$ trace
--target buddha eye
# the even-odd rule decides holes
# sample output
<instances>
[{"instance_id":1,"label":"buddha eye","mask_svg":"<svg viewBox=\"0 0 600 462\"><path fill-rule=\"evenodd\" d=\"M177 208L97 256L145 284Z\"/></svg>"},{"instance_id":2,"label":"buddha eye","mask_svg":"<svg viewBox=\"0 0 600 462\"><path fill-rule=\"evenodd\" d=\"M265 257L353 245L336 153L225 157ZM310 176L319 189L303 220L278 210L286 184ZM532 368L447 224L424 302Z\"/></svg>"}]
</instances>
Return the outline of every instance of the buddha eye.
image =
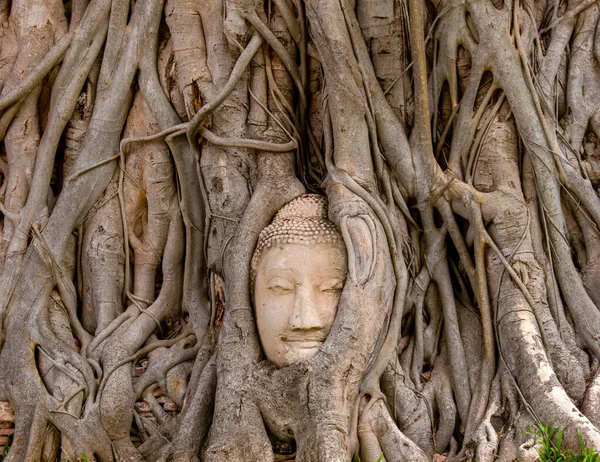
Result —
<instances>
[{"instance_id":1,"label":"buddha eye","mask_svg":"<svg viewBox=\"0 0 600 462\"><path fill-rule=\"evenodd\" d=\"M283 295L292 292L294 289L294 284L290 281L286 279L282 278L274 278L269 281L268 286L267 285L268 290L278 295Z\"/></svg>"},{"instance_id":2,"label":"buddha eye","mask_svg":"<svg viewBox=\"0 0 600 462\"><path fill-rule=\"evenodd\" d=\"M319 289L321 292L332 293L338 293L342 291L343 287L343 281L339 279L335 278L336 279L330 279L325 281L320 284Z\"/></svg>"}]
</instances>

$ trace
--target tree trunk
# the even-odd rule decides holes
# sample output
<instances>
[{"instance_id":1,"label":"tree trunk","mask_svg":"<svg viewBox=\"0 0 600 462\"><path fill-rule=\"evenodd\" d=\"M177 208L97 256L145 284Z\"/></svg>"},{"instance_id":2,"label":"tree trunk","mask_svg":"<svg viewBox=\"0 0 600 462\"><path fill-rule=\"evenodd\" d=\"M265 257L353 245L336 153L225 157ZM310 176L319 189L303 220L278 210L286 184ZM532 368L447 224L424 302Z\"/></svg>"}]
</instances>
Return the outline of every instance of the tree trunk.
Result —
<instances>
[{"instance_id":1,"label":"tree trunk","mask_svg":"<svg viewBox=\"0 0 600 462\"><path fill-rule=\"evenodd\" d=\"M600 450L600 49L597 36L600 7L590 0L508 2L435 0L271 0L137 0L0 0L0 444L11 446L4 461L111 460L186 461L425 461L442 454L449 460L529 460L533 451L530 425L541 424L564 428L563 445L578 454L583 446ZM328 219L345 244L347 271L342 288L327 286L322 293L339 294L335 317L316 353L290 364L274 365L257 330L253 257L267 227L285 204L307 193L327 196Z\"/></svg>"}]
</instances>

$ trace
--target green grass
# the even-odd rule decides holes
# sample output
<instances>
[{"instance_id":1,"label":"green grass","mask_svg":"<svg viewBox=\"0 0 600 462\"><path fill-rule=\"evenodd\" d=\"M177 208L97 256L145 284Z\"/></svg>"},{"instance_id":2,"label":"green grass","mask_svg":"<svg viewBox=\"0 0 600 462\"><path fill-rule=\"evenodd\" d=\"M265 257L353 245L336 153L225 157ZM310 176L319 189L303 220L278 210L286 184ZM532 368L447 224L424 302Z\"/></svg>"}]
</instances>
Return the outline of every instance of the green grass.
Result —
<instances>
[{"instance_id":1,"label":"green grass","mask_svg":"<svg viewBox=\"0 0 600 462\"><path fill-rule=\"evenodd\" d=\"M570 450L566 450L562 447L563 437L563 429L549 424L545 425L538 421L535 426L530 426L529 431L524 434L536 437L536 443L540 443L542 447L537 449L542 462L600 462L600 453L592 448L587 448L584 443L579 430L577 431L581 453L581 455L576 455Z\"/></svg>"},{"instance_id":2,"label":"green grass","mask_svg":"<svg viewBox=\"0 0 600 462\"><path fill-rule=\"evenodd\" d=\"M86 454L84 453L81 454L81 455L77 457L76 462L90 462L90 460ZM63 459L59 462L71 462L74 460L72 459Z\"/></svg>"},{"instance_id":3,"label":"green grass","mask_svg":"<svg viewBox=\"0 0 600 462\"><path fill-rule=\"evenodd\" d=\"M2 462L8 454L9 451L12 438L10 435L0 453L0 462ZM89 462L89 459L85 453L83 453L77 458L77 462Z\"/></svg>"},{"instance_id":4,"label":"green grass","mask_svg":"<svg viewBox=\"0 0 600 462\"><path fill-rule=\"evenodd\" d=\"M9 436L4 446L0 452L0 462L1 462L4 460L8 453L12 439L12 438L13 437Z\"/></svg>"},{"instance_id":5,"label":"green grass","mask_svg":"<svg viewBox=\"0 0 600 462\"><path fill-rule=\"evenodd\" d=\"M381 462L383 459L383 452L378 458L376 462ZM361 462L361 460L360 456L357 456L354 460L354 462Z\"/></svg>"}]
</instances>

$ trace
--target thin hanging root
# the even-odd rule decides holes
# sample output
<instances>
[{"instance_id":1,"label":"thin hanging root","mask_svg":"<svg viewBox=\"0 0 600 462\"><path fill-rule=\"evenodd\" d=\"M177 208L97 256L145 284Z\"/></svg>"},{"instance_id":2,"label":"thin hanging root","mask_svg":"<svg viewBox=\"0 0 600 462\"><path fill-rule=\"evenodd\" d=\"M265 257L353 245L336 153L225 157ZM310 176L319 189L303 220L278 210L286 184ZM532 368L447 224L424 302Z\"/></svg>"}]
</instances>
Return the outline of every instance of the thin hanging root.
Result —
<instances>
[{"instance_id":1,"label":"thin hanging root","mask_svg":"<svg viewBox=\"0 0 600 462\"><path fill-rule=\"evenodd\" d=\"M482 362L479 377L478 385L472 399L465 431L465 440L469 441L484 415L496 366L495 355L495 341L491 308L488 291L488 283L486 275L485 258L485 241L482 235L479 235L475 246L475 265L477 288L475 292L479 307L481 324L483 332L484 358ZM484 228L481 212L478 205L472 205L472 212L475 223L471 223L479 229Z\"/></svg>"},{"instance_id":2,"label":"thin hanging root","mask_svg":"<svg viewBox=\"0 0 600 462\"><path fill-rule=\"evenodd\" d=\"M414 304L414 309L415 317L414 328L415 332L413 352L410 371L410 377L417 391L422 391L423 387L420 380L421 372L423 368L424 347L424 343L423 339L424 335L423 318L423 309L425 294L421 293L417 298Z\"/></svg>"},{"instance_id":3,"label":"thin hanging root","mask_svg":"<svg viewBox=\"0 0 600 462\"><path fill-rule=\"evenodd\" d=\"M226 147L235 147L251 149L263 151L284 153L298 148L296 140L290 136L293 139L287 143L275 143L259 140L240 138L233 138L221 137L215 134L206 127L199 125L198 130L201 136L214 145ZM92 166L86 168L73 174L71 178L74 178L95 168L103 165L117 159L127 148L131 143L145 142L149 142L168 137L171 139L177 136L184 134L191 127L191 122L186 122L169 128L152 135L142 137L126 138L121 141L121 152Z\"/></svg>"},{"instance_id":4,"label":"thin hanging root","mask_svg":"<svg viewBox=\"0 0 600 462\"><path fill-rule=\"evenodd\" d=\"M74 351L67 349L64 344L57 340L52 338L53 334L48 327L43 326L43 320L37 334L32 340L36 342L38 350L44 354L54 366L74 382L77 386L83 390L85 398L84 414L86 415L92 410L94 397L96 389L96 383L89 365L83 361L79 355ZM54 357L46 351L46 347L49 351L53 351L56 357ZM76 376L75 372L81 373L81 378ZM71 365L74 370L68 368L67 365ZM38 312L41 320L43 316ZM69 403L63 403L65 407Z\"/></svg>"},{"instance_id":5,"label":"thin hanging root","mask_svg":"<svg viewBox=\"0 0 600 462\"><path fill-rule=\"evenodd\" d=\"M303 43L303 40L301 28L298 23L298 19L294 15L293 11L289 7L288 2L281 0L273 0L273 1L279 13L283 19L288 30L291 36L294 40L298 47L301 47Z\"/></svg>"},{"instance_id":6,"label":"thin hanging root","mask_svg":"<svg viewBox=\"0 0 600 462\"><path fill-rule=\"evenodd\" d=\"M253 12L245 17L247 20L273 49L277 54L285 66L297 87L300 97L301 103L304 107L308 107L308 103L299 69L298 68L289 52L285 48L283 44L277 39L273 33L258 16L255 12Z\"/></svg>"},{"instance_id":7,"label":"thin hanging root","mask_svg":"<svg viewBox=\"0 0 600 462\"><path fill-rule=\"evenodd\" d=\"M117 329L123 324L135 315L135 311L130 307L113 320L109 325L96 335L86 350L85 356L91 356L95 349L111 336L113 332Z\"/></svg>"},{"instance_id":8,"label":"thin hanging root","mask_svg":"<svg viewBox=\"0 0 600 462\"><path fill-rule=\"evenodd\" d=\"M448 202L443 199L437 202L438 209L443 219L452 240L457 250L461 262L466 271L473 288L477 287L476 278L476 268L472 261L463 236L457 224L454 214L450 205Z\"/></svg>"},{"instance_id":9,"label":"thin hanging root","mask_svg":"<svg viewBox=\"0 0 600 462\"><path fill-rule=\"evenodd\" d=\"M124 138L120 143L120 152L128 152L127 149L130 144L138 142L150 142L171 136L173 138L182 134L184 134L189 127L191 122L185 122L168 128L151 135L139 137L129 138Z\"/></svg>"},{"instance_id":10,"label":"thin hanging root","mask_svg":"<svg viewBox=\"0 0 600 462\"><path fill-rule=\"evenodd\" d=\"M21 103L15 103L15 104L2 113L2 115L0 118L0 141L4 140L9 127L21 107Z\"/></svg>"},{"instance_id":11,"label":"thin hanging root","mask_svg":"<svg viewBox=\"0 0 600 462\"><path fill-rule=\"evenodd\" d=\"M203 126L199 126L200 134L209 142L215 145L227 147L235 147L259 150L264 151L282 153L286 153L298 148L298 144L293 137L288 143L275 143L258 140L235 138L223 138L213 134L210 130Z\"/></svg>"},{"instance_id":12,"label":"thin hanging root","mask_svg":"<svg viewBox=\"0 0 600 462\"><path fill-rule=\"evenodd\" d=\"M14 104L22 102L29 94L43 79L62 58L68 49L75 34L75 30L73 30L60 38L58 42L53 46L34 68L31 73L26 76L19 84L16 88L11 89L11 91L0 98L0 113Z\"/></svg>"},{"instance_id":13,"label":"thin hanging root","mask_svg":"<svg viewBox=\"0 0 600 462\"><path fill-rule=\"evenodd\" d=\"M595 4L596 4L596 0L584 0L577 6L572 8L556 19L548 26L540 31L538 35L542 35L554 28L563 21L572 19L576 17L580 13L584 11Z\"/></svg>"},{"instance_id":14,"label":"thin hanging root","mask_svg":"<svg viewBox=\"0 0 600 462\"><path fill-rule=\"evenodd\" d=\"M120 150L119 155L119 167L118 190L118 196L123 232L123 246L125 258L125 272L123 289L124 293L127 293L131 284L131 274L129 236L128 223L126 215L126 211L124 195L124 175L126 171L126 165L125 154L123 150Z\"/></svg>"},{"instance_id":15,"label":"thin hanging root","mask_svg":"<svg viewBox=\"0 0 600 462\"><path fill-rule=\"evenodd\" d=\"M92 368L76 351L70 349L55 337L49 326L47 326L44 317L40 312L43 308L41 305L34 308L36 316L39 316L39 321L36 319L37 328L33 340L37 342L41 350L44 347L53 352L57 357L52 359L57 363L66 364L70 364L81 374L85 381L86 395L85 412L86 414L92 410L93 402L97 387ZM71 374L62 369L60 369L77 383L82 384L79 380L73 378Z\"/></svg>"},{"instance_id":16,"label":"thin hanging root","mask_svg":"<svg viewBox=\"0 0 600 462\"><path fill-rule=\"evenodd\" d=\"M265 72L269 91L276 104L278 110L289 124L292 127L296 128L297 122L293 108L287 100L278 85L274 76L271 58L267 48L263 46L263 50L265 65ZM250 93L253 98L266 113L272 118L283 131L287 133L287 131L281 122L266 105L249 90ZM287 116L287 113L293 119L293 123Z\"/></svg>"},{"instance_id":17,"label":"thin hanging root","mask_svg":"<svg viewBox=\"0 0 600 462\"><path fill-rule=\"evenodd\" d=\"M77 178L77 177L97 168L107 164L113 161L118 159L120 157L121 153L119 151L119 153L104 160L94 164L88 167L73 173L68 177L68 181L71 181Z\"/></svg>"},{"instance_id":18,"label":"thin hanging root","mask_svg":"<svg viewBox=\"0 0 600 462\"><path fill-rule=\"evenodd\" d=\"M103 375L97 394L100 397L111 375L123 366L144 356L155 349L161 347L169 346L178 342L185 336L189 335L187 327L177 338L155 342L143 348L134 354L124 358L118 362L107 372ZM150 311L152 307L160 303L161 302L157 299L152 306L142 311L140 314L147 314L156 323L157 321L160 328L160 323L155 315Z\"/></svg>"},{"instance_id":19,"label":"thin hanging root","mask_svg":"<svg viewBox=\"0 0 600 462\"><path fill-rule=\"evenodd\" d=\"M509 263L486 230L483 226L479 231L486 244L491 248L502 263L514 282L522 292L528 304L532 307L536 304L526 287L522 280ZM542 330L540 327L540 333Z\"/></svg>"},{"instance_id":20,"label":"thin hanging root","mask_svg":"<svg viewBox=\"0 0 600 462\"><path fill-rule=\"evenodd\" d=\"M444 146L445 140L460 109L462 100L454 107L454 108L448 120L440 137L436 146L435 153L435 158L438 158Z\"/></svg>"},{"instance_id":21,"label":"thin hanging root","mask_svg":"<svg viewBox=\"0 0 600 462\"><path fill-rule=\"evenodd\" d=\"M62 404L65 409L67 408L71 400L75 398L79 393L84 393L85 395L85 391L86 391L84 387L81 386L78 388L73 392L72 392L70 396L63 400Z\"/></svg>"},{"instance_id":22,"label":"thin hanging root","mask_svg":"<svg viewBox=\"0 0 600 462\"><path fill-rule=\"evenodd\" d=\"M41 322L40 328L36 330L40 338L40 343L44 344L53 345L55 350L60 352L64 362L68 362L76 368L82 375L85 379L86 384L86 389L88 390L85 408L86 412L90 412L93 402L93 395L95 394L96 384L91 366L76 352L66 348L56 339L54 333L45 325L43 316L40 316ZM49 267L52 273L55 273L56 263L53 253L51 252L39 230L39 227L34 225L33 228L38 238L34 243L34 248L40 255L43 260ZM36 241L41 243L41 250L35 245ZM84 335L81 342L88 341ZM38 311L42 309L41 306L34 309Z\"/></svg>"},{"instance_id":23,"label":"thin hanging root","mask_svg":"<svg viewBox=\"0 0 600 462\"><path fill-rule=\"evenodd\" d=\"M48 353L45 350L41 345L36 346L40 352L44 354L50 361L57 368L66 375L78 385L79 389L83 390L86 396L89 392L86 384L80 380L80 378L75 375L66 365L61 362L56 360Z\"/></svg>"},{"instance_id":24,"label":"thin hanging root","mask_svg":"<svg viewBox=\"0 0 600 462\"><path fill-rule=\"evenodd\" d=\"M423 231L420 227L415 221L411 215L405 200L400 191L396 181L392 181L392 191L395 204L399 208L407 222L414 228L419 231Z\"/></svg>"},{"instance_id":25,"label":"thin hanging root","mask_svg":"<svg viewBox=\"0 0 600 462\"><path fill-rule=\"evenodd\" d=\"M487 117L487 123L484 129L480 130L471 148L471 154L469 157L467 165L467 183L472 185L473 179L475 175L475 170L483 145L482 141L486 138L488 133L494 122L496 114L497 114L505 100L505 95L503 92ZM487 93L485 101L480 104L483 105L487 105L489 101ZM490 89L494 88L494 92L497 87L491 84Z\"/></svg>"},{"instance_id":26,"label":"thin hanging root","mask_svg":"<svg viewBox=\"0 0 600 462\"><path fill-rule=\"evenodd\" d=\"M168 371L174 367L187 361L193 360L197 355L201 345L196 345L195 347L179 350L169 350L169 355L162 357L148 368L142 377L139 378L137 382L134 383L134 390L137 396L143 394L146 389L153 384L158 383L166 392L165 379Z\"/></svg>"},{"instance_id":27,"label":"thin hanging root","mask_svg":"<svg viewBox=\"0 0 600 462\"><path fill-rule=\"evenodd\" d=\"M262 108L275 122L280 129L293 140L292 134L287 130L279 119L275 115L272 111L253 95L249 89L250 94L254 99ZM278 109L283 113L281 109L280 103L278 102L278 98L274 98L278 106ZM287 119L291 126L295 128L293 123ZM267 77L270 73L267 71ZM276 85L273 81L273 83L276 88ZM267 64L267 69L269 69L269 67Z\"/></svg>"},{"instance_id":28,"label":"thin hanging root","mask_svg":"<svg viewBox=\"0 0 600 462\"><path fill-rule=\"evenodd\" d=\"M70 324L81 344L82 349L86 347L91 340L91 336L82 326L77 315L77 296L71 280L66 275L63 267L56 260L40 230L39 225L33 224L32 228L43 248L45 253L51 262L51 268L50 268L69 317Z\"/></svg>"},{"instance_id":29,"label":"thin hanging root","mask_svg":"<svg viewBox=\"0 0 600 462\"><path fill-rule=\"evenodd\" d=\"M203 106L194 116L190 121L186 131L187 137L191 145L195 147L195 134L200 124L209 113L220 105L231 93L235 88L247 69L256 53L260 48L263 42L262 36L256 31L243 51L240 55L233 68L227 82L219 94L211 101Z\"/></svg>"}]
</instances>

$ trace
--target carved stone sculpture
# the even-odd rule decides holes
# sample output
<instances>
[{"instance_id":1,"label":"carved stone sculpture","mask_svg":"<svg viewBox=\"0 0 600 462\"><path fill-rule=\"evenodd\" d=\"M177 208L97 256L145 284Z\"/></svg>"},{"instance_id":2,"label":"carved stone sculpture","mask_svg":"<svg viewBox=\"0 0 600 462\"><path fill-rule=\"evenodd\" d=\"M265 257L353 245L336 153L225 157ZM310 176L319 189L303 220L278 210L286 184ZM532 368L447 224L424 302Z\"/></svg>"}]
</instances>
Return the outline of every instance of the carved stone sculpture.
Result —
<instances>
[{"instance_id":1,"label":"carved stone sculpture","mask_svg":"<svg viewBox=\"0 0 600 462\"><path fill-rule=\"evenodd\" d=\"M334 321L347 270L346 250L341 237L334 224L327 219L327 201L323 195L305 194L290 202L279 211L271 224L261 232L252 263L252 276L256 319L260 340L267 359L279 366L284 366L308 359L314 355L325 340Z\"/></svg>"}]
</instances>

